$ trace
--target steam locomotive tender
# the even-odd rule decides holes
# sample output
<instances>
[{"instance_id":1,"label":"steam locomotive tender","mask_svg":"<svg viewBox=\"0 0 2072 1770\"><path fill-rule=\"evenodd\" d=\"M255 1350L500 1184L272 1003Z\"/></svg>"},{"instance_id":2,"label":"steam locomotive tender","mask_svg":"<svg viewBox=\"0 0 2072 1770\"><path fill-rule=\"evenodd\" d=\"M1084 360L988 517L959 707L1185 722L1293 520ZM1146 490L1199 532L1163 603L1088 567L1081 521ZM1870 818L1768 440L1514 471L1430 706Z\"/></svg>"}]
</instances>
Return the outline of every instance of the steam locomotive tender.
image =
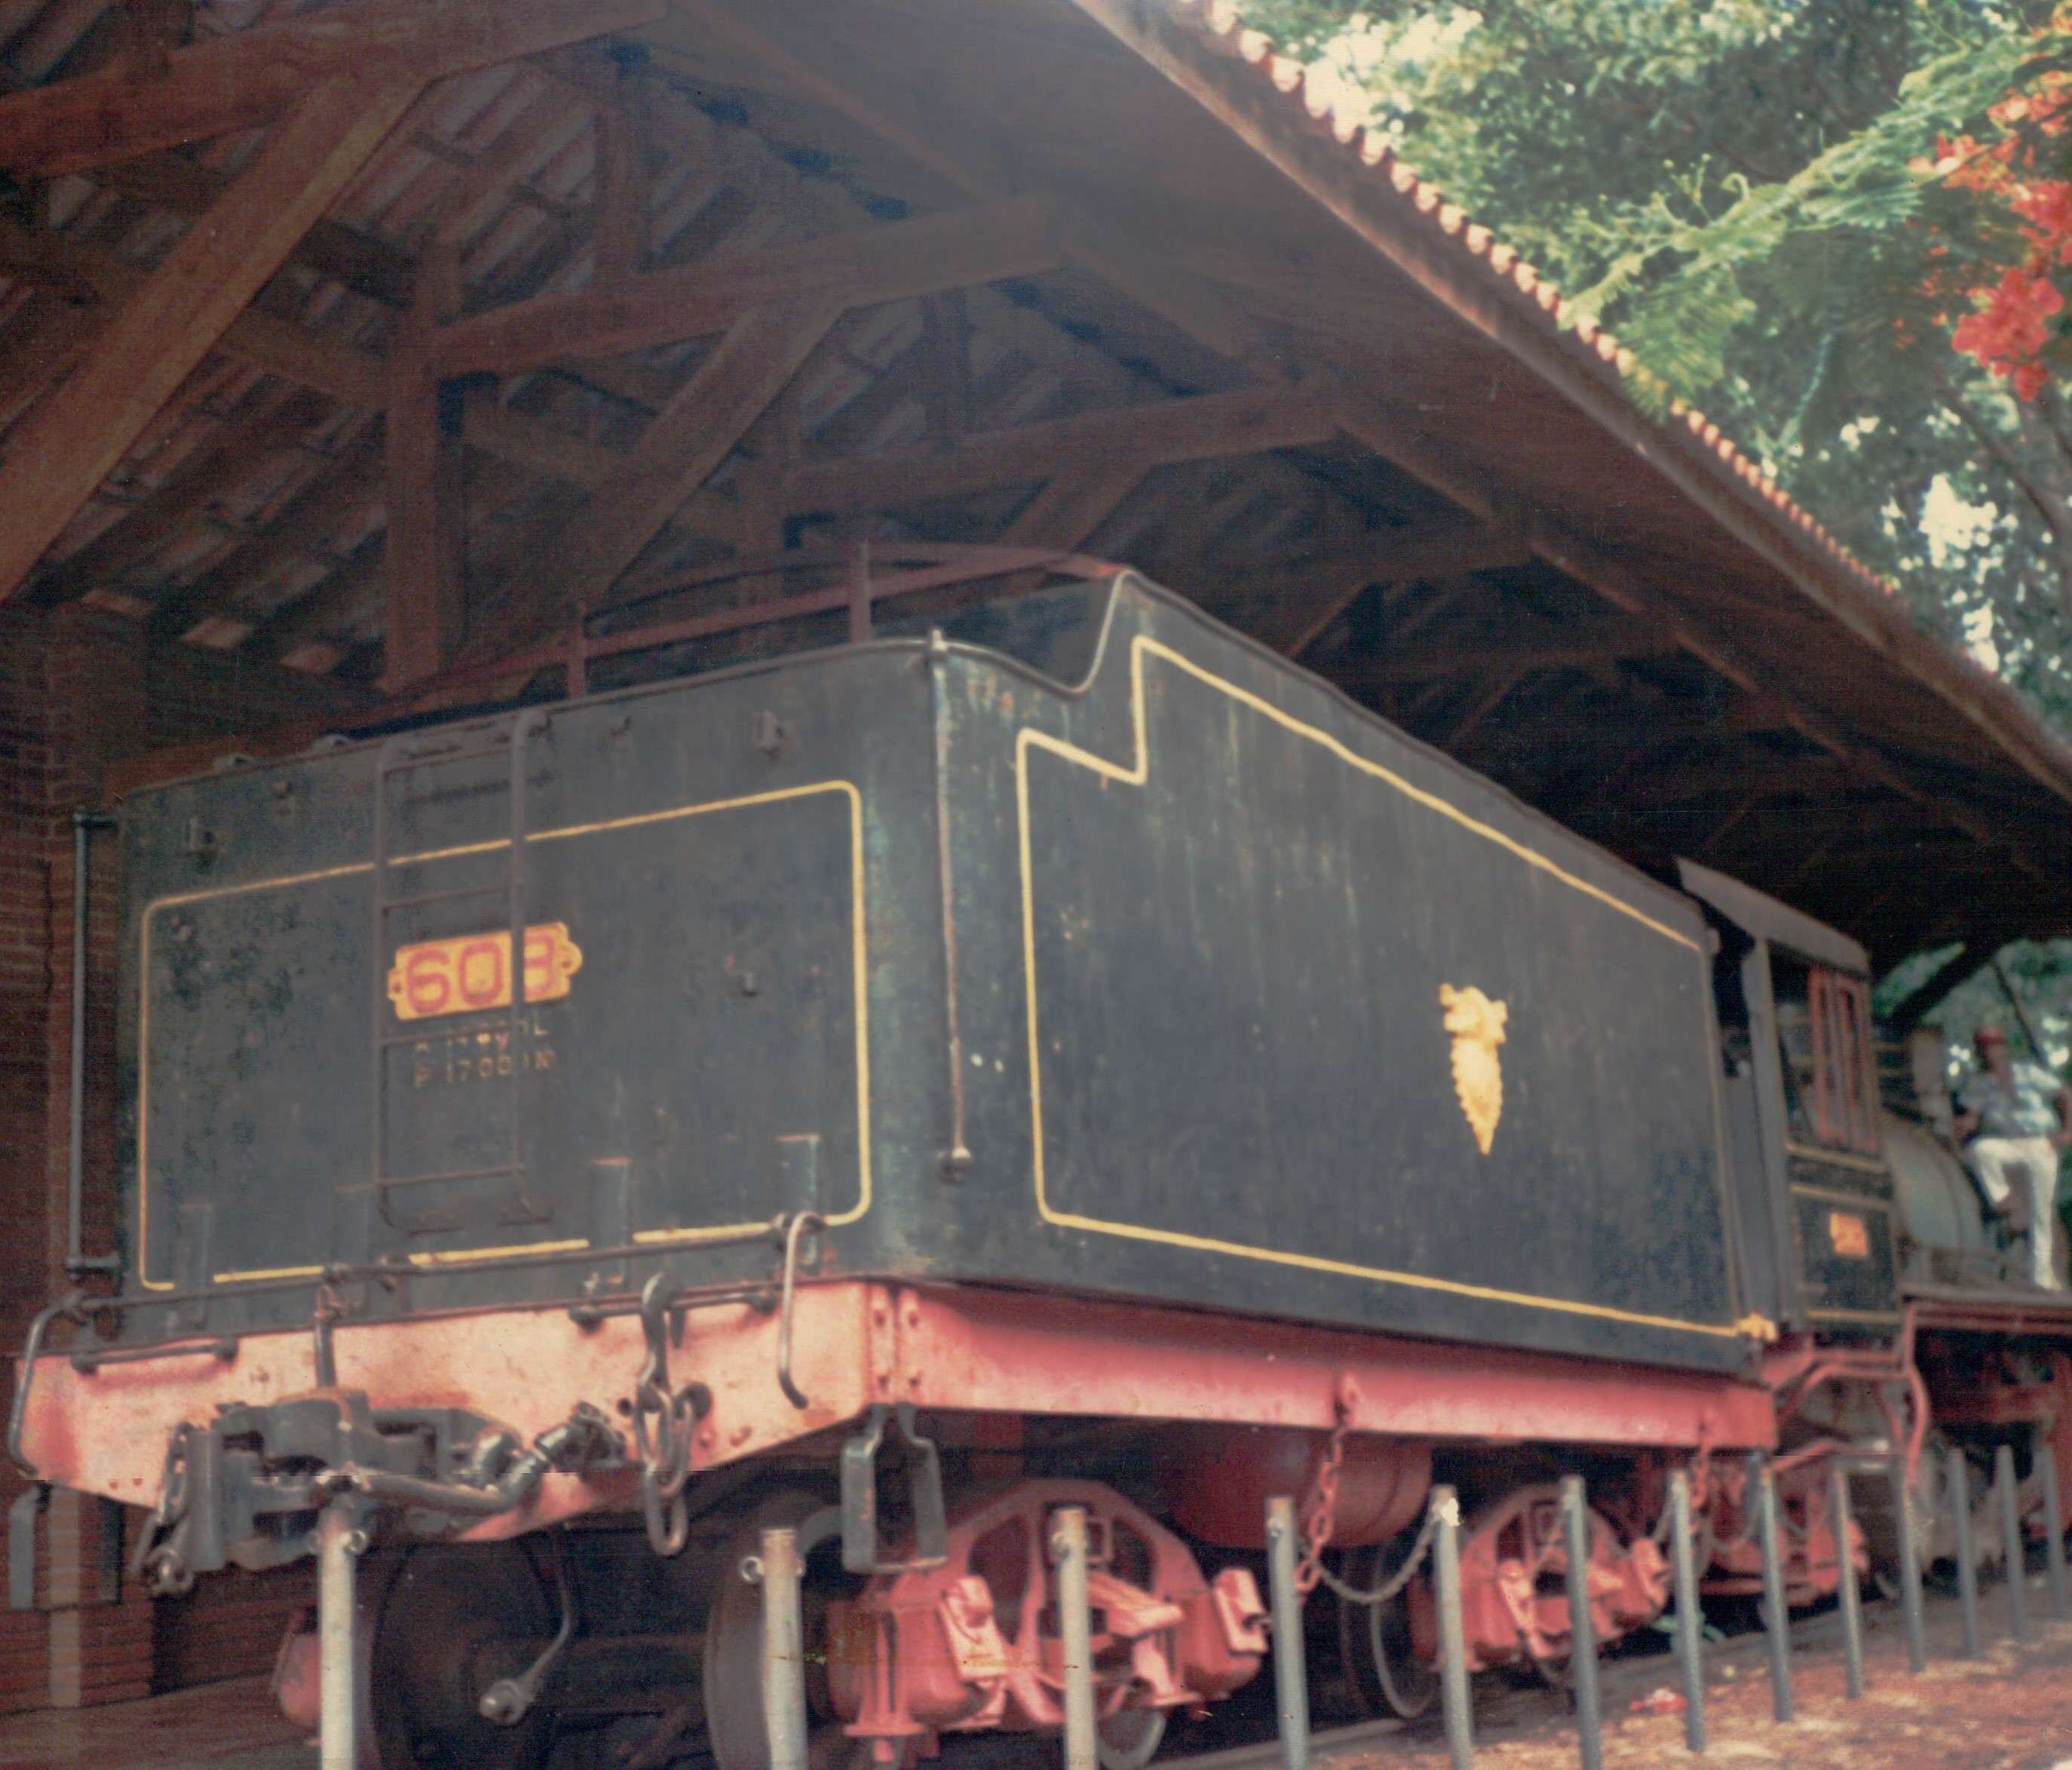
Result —
<instances>
[{"instance_id":1,"label":"steam locomotive tender","mask_svg":"<svg viewBox=\"0 0 2072 1770\"><path fill-rule=\"evenodd\" d=\"M39 1479L142 1509L136 1564L159 1589L310 1554L327 1519L352 1527L370 1763L663 1766L704 1746L726 1770L768 1763L756 1677L760 1597L738 1571L760 1527L837 1510L806 1579L816 1747L903 1766L957 1733L1058 1727L1063 1675L1046 1521L1063 1504L1089 1513L1102 1752L1115 1770L1148 1760L1169 1717L1238 1690L1268 1651L1258 1586L1264 1499L1287 1493L1355 1578L1394 1566L1437 1479L1462 1494L1464 1605L1471 1664L1559 1665L1568 1650L1555 1484L1586 1473L1601 1641L1650 1622L1670 1584L1652 1534L1673 1469L1691 1470L1715 1542L1708 1590L1755 1590L1741 1452L1777 1451L1796 1602L1894 1550L1890 1514L1864 1495L1864 1540L1836 1544L1819 1501L1820 1456L1838 1446L1910 1456L1930 1554L1945 1530L1924 1443L2072 1460L2072 1311L1995 1265L1931 1136L1880 1106L1862 953L1837 934L1700 868L1674 889L1628 868L1175 598L1131 577L968 610L939 630L317 751L138 794L121 807L123 1211L115 1292L61 1301L39 1319L20 1371L10 1448ZM1311 1678L1344 1709L1413 1713L1432 1699L1433 1604L1421 1578L1375 1615L1310 1605ZM314 1719L316 1637L284 1654L283 1699Z\"/></svg>"}]
</instances>

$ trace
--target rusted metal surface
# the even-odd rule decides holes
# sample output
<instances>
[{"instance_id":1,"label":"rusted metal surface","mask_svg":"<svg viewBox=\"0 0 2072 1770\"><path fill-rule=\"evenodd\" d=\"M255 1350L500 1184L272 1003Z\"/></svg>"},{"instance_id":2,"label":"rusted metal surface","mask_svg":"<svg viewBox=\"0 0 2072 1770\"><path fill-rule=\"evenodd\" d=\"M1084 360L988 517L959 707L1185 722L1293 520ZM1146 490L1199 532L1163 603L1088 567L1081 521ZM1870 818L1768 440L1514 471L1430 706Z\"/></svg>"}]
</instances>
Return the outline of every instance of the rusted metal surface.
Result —
<instances>
[{"instance_id":1,"label":"rusted metal surface","mask_svg":"<svg viewBox=\"0 0 2072 1770\"><path fill-rule=\"evenodd\" d=\"M857 1417L878 1399L985 1413L1083 1415L1330 1430L1346 1378L1357 1387L1347 1415L1354 1431L1519 1442L1744 1448L1770 1443L1774 1427L1767 1392L1737 1380L1234 1320L1184 1312L968 1288L928 1290L830 1280L798 1287L793 1332L797 1378L811 1403L798 1410L775 1382L782 1324L776 1314L740 1300L685 1309L682 1341L672 1352L711 1394L692 1452L699 1470L733 1462ZM338 1382L388 1407L471 1405L530 1440L588 1399L606 1406L632 1394L648 1353L639 1320L616 1315L582 1327L565 1310L542 1308L339 1324L332 1330ZM167 1438L183 1421L210 1417L220 1402L263 1404L317 1387L311 1338L301 1331L245 1336L228 1361L209 1347L150 1361L78 1371L63 1353L40 1358L23 1421L23 1448L51 1480L137 1505L155 1498ZM550 1473L524 1511L470 1527L471 1536L495 1537L633 1497L631 1474L593 1481Z\"/></svg>"},{"instance_id":2,"label":"rusted metal surface","mask_svg":"<svg viewBox=\"0 0 2072 1770\"><path fill-rule=\"evenodd\" d=\"M1561 1491L1552 1484L1519 1488L1464 1521L1460 1553L1462 1613L1469 1667L1477 1671L1507 1665L1538 1665L1556 1672L1568 1659L1574 1637L1568 1587L1570 1550L1564 1540ZM1588 1568L1582 1573L1595 1643L1603 1646L1652 1620L1666 1606L1671 1572L1661 1549L1647 1536L1626 1542L1610 1518L1594 1508L1589 1513ZM1430 1595L1414 1587L1411 1610L1414 1639L1427 1657L1437 1659L1440 1645Z\"/></svg>"},{"instance_id":3,"label":"rusted metal surface","mask_svg":"<svg viewBox=\"0 0 2072 1770\"><path fill-rule=\"evenodd\" d=\"M832 1698L851 1738L921 1745L943 1732L1053 1730L1067 1726L1069 1681L1077 1655L1059 1621L1069 1601L1054 1543L1053 1521L1063 1509L1079 1512L1087 1532L1076 1549L1097 1620L1087 1653L1096 1719L1111 1723L1127 1709L1157 1715L1225 1696L1251 1679L1266 1649L1263 1605L1251 1573L1228 1567L1210 1581L1178 1538L1109 1489L1091 1482L1024 1481L952 1518L945 1564L876 1576L857 1597L830 1604L828 1665Z\"/></svg>"}]
</instances>

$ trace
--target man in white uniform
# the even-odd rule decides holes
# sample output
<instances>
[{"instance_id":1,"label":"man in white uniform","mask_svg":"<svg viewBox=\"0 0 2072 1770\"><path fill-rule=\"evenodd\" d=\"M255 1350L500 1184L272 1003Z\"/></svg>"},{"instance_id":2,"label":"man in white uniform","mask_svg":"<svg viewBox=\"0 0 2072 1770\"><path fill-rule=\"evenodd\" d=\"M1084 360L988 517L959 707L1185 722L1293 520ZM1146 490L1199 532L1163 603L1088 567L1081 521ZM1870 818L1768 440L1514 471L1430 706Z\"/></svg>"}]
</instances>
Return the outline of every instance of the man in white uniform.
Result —
<instances>
[{"instance_id":1,"label":"man in white uniform","mask_svg":"<svg viewBox=\"0 0 2072 1770\"><path fill-rule=\"evenodd\" d=\"M2057 1183L2060 1152L2072 1143L2072 1090L2041 1064L2012 1060L2002 1029L1989 1024L1980 1028L1974 1038L1980 1067L1959 1091L1955 1128L1960 1142L1970 1139L1965 1153L1993 1206L2004 1211L2020 1185L2029 1222L2033 1283L2045 1288L2058 1287L2054 1263Z\"/></svg>"}]
</instances>

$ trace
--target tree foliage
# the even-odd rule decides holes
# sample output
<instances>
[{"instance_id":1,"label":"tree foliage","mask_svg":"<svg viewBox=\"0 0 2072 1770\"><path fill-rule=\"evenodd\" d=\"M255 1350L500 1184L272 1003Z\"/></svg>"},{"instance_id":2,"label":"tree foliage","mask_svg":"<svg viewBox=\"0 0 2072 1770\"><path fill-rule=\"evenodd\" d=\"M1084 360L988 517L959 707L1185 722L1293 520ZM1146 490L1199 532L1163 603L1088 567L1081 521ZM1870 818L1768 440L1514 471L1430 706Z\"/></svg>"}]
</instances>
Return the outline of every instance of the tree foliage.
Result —
<instances>
[{"instance_id":1,"label":"tree foliage","mask_svg":"<svg viewBox=\"0 0 2072 1770\"><path fill-rule=\"evenodd\" d=\"M1248 22L1351 80L1406 158L1517 246L1631 346L1659 384L1703 407L1869 563L1901 584L1922 625L1998 668L2048 715L2072 725L2072 9L2037 0L1489 0L1474 9L1435 0L1247 0Z\"/></svg>"}]
</instances>

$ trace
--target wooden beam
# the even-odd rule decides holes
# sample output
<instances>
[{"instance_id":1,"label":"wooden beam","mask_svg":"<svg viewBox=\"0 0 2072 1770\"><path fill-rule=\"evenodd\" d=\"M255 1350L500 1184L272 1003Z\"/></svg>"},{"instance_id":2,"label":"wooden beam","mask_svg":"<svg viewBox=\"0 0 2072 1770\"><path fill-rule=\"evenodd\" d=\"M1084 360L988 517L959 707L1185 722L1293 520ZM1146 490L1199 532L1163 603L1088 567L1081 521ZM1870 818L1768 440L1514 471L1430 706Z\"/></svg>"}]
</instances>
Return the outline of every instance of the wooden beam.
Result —
<instances>
[{"instance_id":1,"label":"wooden beam","mask_svg":"<svg viewBox=\"0 0 2072 1770\"><path fill-rule=\"evenodd\" d=\"M594 115L595 162L594 283L617 286L643 269L648 246L647 179L641 138L635 117L619 106L602 106ZM627 94L629 102L638 101L638 88Z\"/></svg>"},{"instance_id":2,"label":"wooden beam","mask_svg":"<svg viewBox=\"0 0 2072 1770\"><path fill-rule=\"evenodd\" d=\"M961 290L922 298L923 335L909 353L921 374L931 440L944 449L954 449L972 425L972 383L970 351L971 329L968 305ZM885 372L887 377L902 378L908 358L903 357Z\"/></svg>"},{"instance_id":3,"label":"wooden beam","mask_svg":"<svg viewBox=\"0 0 2072 1770\"><path fill-rule=\"evenodd\" d=\"M146 560L240 484L244 476L279 449L294 446L301 432L331 409L320 396L289 384L258 391L220 425L208 440L192 450L141 503L38 581L33 597L39 607L61 604L111 584Z\"/></svg>"},{"instance_id":4,"label":"wooden beam","mask_svg":"<svg viewBox=\"0 0 2072 1770\"><path fill-rule=\"evenodd\" d=\"M458 403L448 401L429 362L429 347L442 302L458 300L458 248L443 244L435 248L440 263L420 281L417 298L401 325L393 359L394 377L384 426L384 692L394 694L442 669L459 643L463 609L462 466Z\"/></svg>"},{"instance_id":5,"label":"wooden beam","mask_svg":"<svg viewBox=\"0 0 2072 1770\"><path fill-rule=\"evenodd\" d=\"M1441 747L1449 750L1463 743L1498 708L1531 671L1530 666L1500 668L1484 686L1469 697L1465 706L1448 721L1444 731L1430 739Z\"/></svg>"},{"instance_id":6,"label":"wooden beam","mask_svg":"<svg viewBox=\"0 0 2072 1770\"><path fill-rule=\"evenodd\" d=\"M355 176L413 101L419 87L413 79L372 86L353 76L320 85L269 138L247 170L145 279L107 329L88 360L22 425L0 470L0 509L8 515L0 540L0 599L12 593L186 376L208 354L257 290L275 273L292 245Z\"/></svg>"},{"instance_id":7,"label":"wooden beam","mask_svg":"<svg viewBox=\"0 0 2072 1770\"><path fill-rule=\"evenodd\" d=\"M368 600L380 593L386 539L378 536L366 542L336 570L298 597L283 603L260 622L240 647L240 655L260 663L278 663L299 669L286 661L306 645L323 642L353 618Z\"/></svg>"},{"instance_id":8,"label":"wooden beam","mask_svg":"<svg viewBox=\"0 0 2072 1770\"><path fill-rule=\"evenodd\" d=\"M548 545L537 547L499 597L499 613L464 649L462 662L495 657L600 598L660 529L687 496L717 467L841 315L840 304L807 302L750 310L734 321L722 340L629 452L623 471L580 503Z\"/></svg>"},{"instance_id":9,"label":"wooden beam","mask_svg":"<svg viewBox=\"0 0 2072 1770\"><path fill-rule=\"evenodd\" d=\"M1355 692L1424 682L1466 673L1515 668L1536 672L1586 668L1610 660L1659 655L1681 650L1672 641L1642 634L1583 634L1568 639L1551 635L1535 622L1510 636L1500 632L1479 635L1472 644L1398 655L1393 651L1373 663L1332 671L1333 679Z\"/></svg>"},{"instance_id":10,"label":"wooden beam","mask_svg":"<svg viewBox=\"0 0 2072 1770\"><path fill-rule=\"evenodd\" d=\"M254 367L353 405L378 408L385 396L386 371L380 356L334 337L314 332L258 309L248 308L234 318L216 342L225 352ZM0 216L0 272L64 280L111 311L136 296L154 273L105 252L77 244L56 232L29 228ZM104 323L97 314L87 322L98 331Z\"/></svg>"},{"instance_id":11,"label":"wooden beam","mask_svg":"<svg viewBox=\"0 0 2072 1770\"><path fill-rule=\"evenodd\" d=\"M803 300L837 300L847 308L1054 270L1061 258L1053 208L1040 199L1023 199L865 227L808 241L767 247L719 263L649 272L605 287L537 297L444 326L432 343L431 361L442 377L480 372L509 375L545 367L568 356L610 356L722 331L752 309Z\"/></svg>"},{"instance_id":12,"label":"wooden beam","mask_svg":"<svg viewBox=\"0 0 2072 1770\"><path fill-rule=\"evenodd\" d=\"M148 623L154 639L179 639L211 619L228 617L249 620L246 603L269 588L275 578L323 548L330 538L378 497L382 443L380 425L369 425L284 503L270 523L246 541L214 573L186 588L169 592L151 610Z\"/></svg>"},{"instance_id":13,"label":"wooden beam","mask_svg":"<svg viewBox=\"0 0 2072 1770\"><path fill-rule=\"evenodd\" d=\"M1749 696L1778 703L1792 726L1848 763L1856 772L1914 805L1923 807L1983 844L2006 850L2016 867L2035 875L2041 870L2030 856L2022 833L2000 828L1966 806L1931 794L1873 748L1803 701L1776 688L1773 673L1742 655L1728 643L1699 628L1638 575L1545 520L1535 520L1527 532L1535 550L1542 558L1622 609L1663 626L1686 648Z\"/></svg>"},{"instance_id":14,"label":"wooden beam","mask_svg":"<svg viewBox=\"0 0 2072 1770\"><path fill-rule=\"evenodd\" d=\"M501 0L493 7L474 0L356 0L312 10L282 24L235 32L171 53L162 73L141 80L124 65L0 97L0 162L18 176L55 176L267 124L301 102L312 88L341 77L411 86L653 21L663 11L662 0Z\"/></svg>"},{"instance_id":15,"label":"wooden beam","mask_svg":"<svg viewBox=\"0 0 2072 1770\"><path fill-rule=\"evenodd\" d=\"M1774 674L1674 607L1672 600L1634 572L1545 518L1504 511L1506 503L1477 471L1383 403L1347 383L1339 388L1338 410L1347 433L1456 502L1489 520L1515 520L1536 556L1622 608L1662 626L1687 650L1754 700L1778 707L1782 721L1848 762L1858 774L1917 805L1927 807L1976 840L2008 852L2016 866L2033 875L2041 871L2021 833L1981 817L1966 804L1933 794L1882 755L1776 682Z\"/></svg>"},{"instance_id":16,"label":"wooden beam","mask_svg":"<svg viewBox=\"0 0 2072 1770\"><path fill-rule=\"evenodd\" d=\"M1457 577L1478 571L1528 563L1533 556L1519 535L1479 523L1450 522L1403 533L1380 531L1322 554L1289 561L1231 585L1232 597L1266 605L1264 618L1245 624L1263 641L1292 657L1301 657L1373 583L1404 584L1437 577Z\"/></svg>"},{"instance_id":17,"label":"wooden beam","mask_svg":"<svg viewBox=\"0 0 2072 1770\"><path fill-rule=\"evenodd\" d=\"M970 433L954 453L927 447L867 457L806 462L792 474L787 501L796 512L875 510L1023 485L1042 484L1094 460L1129 458L1151 466L1325 442L1336 433L1336 423L1328 399L1305 388L1255 388L1110 409L1004 430Z\"/></svg>"},{"instance_id":18,"label":"wooden beam","mask_svg":"<svg viewBox=\"0 0 2072 1770\"><path fill-rule=\"evenodd\" d=\"M839 67L826 71L828 27L811 13L796 15L787 32L778 8L759 7L747 19L719 0L674 0L672 10L682 19L771 69L801 96L830 107L923 169L943 185L968 198L998 201L1016 192L1013 146L948 127L939 109L923 110L909 88L887 76L871 61L836 49ZM1220 355L1240 359L1256 354L1260 341L1257 326L1215 285L1136 247L1120 231L1080 207L1061 208L1061 239L1066 258ZM799 29L800 18L817 40L808 43Z\"/></svg>"},{"instance_id":19,"label":"wooden beam","mask_svg":"<svg viewBox=\"0 0 2072 1770\"><path fill-rule=\"evenodd\" d=\"M407 306L411 296L416 268L411 255L381 240L333 220L319 220L290 253L290 260L357 293L392 306ZM221 172L178 154L167 151L97 168L90 175L96 183L138 201L190 219L199 219L220 198L229 181Z\"/></svg>"},{"instance_id":20,"label":"wooden beam","mask_svg":"<svg viewBox=\"0 0 2072 1770\"><path fill-rule=\"evenodd\" d=\"M1042 547L1075 552L1133 491L1149 466L1141 458L1125 458L1094 461L1073 471L1060 474L1042 489L998 536L999 545Z\"/></svg>"}]
</instances>

